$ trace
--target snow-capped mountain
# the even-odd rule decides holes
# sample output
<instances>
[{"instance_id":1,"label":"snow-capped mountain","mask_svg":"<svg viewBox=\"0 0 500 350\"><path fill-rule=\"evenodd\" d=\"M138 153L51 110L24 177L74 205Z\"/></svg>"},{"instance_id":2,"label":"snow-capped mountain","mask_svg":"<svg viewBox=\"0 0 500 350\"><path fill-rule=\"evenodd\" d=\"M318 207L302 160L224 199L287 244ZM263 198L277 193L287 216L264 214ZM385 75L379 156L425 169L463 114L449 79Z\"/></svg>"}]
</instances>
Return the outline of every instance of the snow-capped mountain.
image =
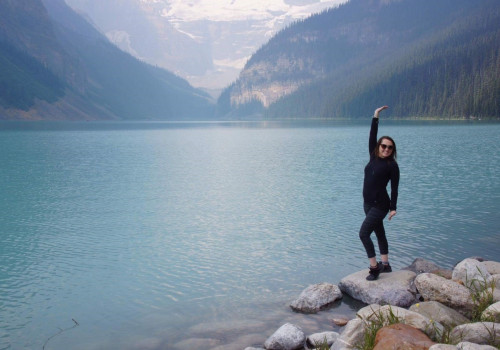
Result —
<instances>
[{"instance_id":1,"label":"snow-capped mountain","mask_svg":"<svg viewBox=\"0 0 500 350\"><path fill-rule=\"evenodd\" d=\"M147 62L167 69L190 81L195 86L219 90L235 80L249 57L278 31L294 21L302 19L327 8L339 5L348 0L105 0L65 0L69 5L92 21L108 38L122 49Z\"/></svg>"}]
</instances>

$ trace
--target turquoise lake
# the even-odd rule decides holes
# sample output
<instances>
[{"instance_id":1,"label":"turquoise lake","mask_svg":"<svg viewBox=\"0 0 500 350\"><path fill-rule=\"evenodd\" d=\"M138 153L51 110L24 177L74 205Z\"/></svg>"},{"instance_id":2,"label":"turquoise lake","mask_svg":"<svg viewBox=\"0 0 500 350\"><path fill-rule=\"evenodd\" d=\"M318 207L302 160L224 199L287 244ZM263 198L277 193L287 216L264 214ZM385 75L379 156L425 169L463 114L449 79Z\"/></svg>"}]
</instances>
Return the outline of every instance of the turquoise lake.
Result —
<instances>
[{"instance_id":1,"label":"turquoise lake","mask_svg":"<svg viewBox=\"0 0 500 350\"><path fill-rule=\"evenodd\" d=\"M336 315L352 316L360 304L348 298L318 315L293 314L288 305L308 285L321 282L338 283L344 276L369 266L357 232L363 219L362 194L363 169L368 160L369 119L361 123L308 123L248 122L220 123L0 123L0 349L96 349L240 349L261 344L285 322L295 322L308 331L336 330L328 319ZM406 267L417 257L428 259L447 269L465 257L479 256L500 262L500 123L435 122L388 122L381 120L378 136L389 135L396 140L401 177L397 217L386 223L392 269Z\"/></svg>"}]
</instances>

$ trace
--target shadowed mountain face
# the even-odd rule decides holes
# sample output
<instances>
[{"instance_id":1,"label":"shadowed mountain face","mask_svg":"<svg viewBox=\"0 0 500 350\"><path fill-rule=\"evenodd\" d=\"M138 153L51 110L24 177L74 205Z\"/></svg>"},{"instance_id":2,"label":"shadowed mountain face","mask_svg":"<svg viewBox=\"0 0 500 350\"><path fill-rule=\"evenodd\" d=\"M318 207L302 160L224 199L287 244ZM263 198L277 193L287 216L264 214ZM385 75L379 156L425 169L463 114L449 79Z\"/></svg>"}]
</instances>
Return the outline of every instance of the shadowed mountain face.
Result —
<instances>
[{"instance_id":1,"label":"shadowed mountain face","mask_svg":"<svg viewBox=\"0 0 500 350\"><path fill-rule=\"evenodd\" d=\"M0 116L5 119L118 119L151 120L207 119L212 110L210 99L205 93L193 88L184 80L169 72L146 64L119 50L85 20L68 7L63 0L5 0L0 3L0 42L4 48L0 53L0 68L2 88L0 92Z\"/></svg>"},{"instance_id":2,"label":"shadowed mountain face","mask_svg":"<svg viewBox=\"0 0 500 350\"><path fill-rule=\"evenodd\" d=\"M436 1L424 0L373 1L352 0L338 8L329 10L297 23L280 32L252 56L236 81L222 93L218 103L218 114L229 116L246 116L258 113L271 117L314 117L327 118L363 116L380 103L391 105L391 113L397 117L459 117L478 116L493 117L499 115L499 78L500 8L497 1L449 0Z\"/></svg>"}]
</instances>

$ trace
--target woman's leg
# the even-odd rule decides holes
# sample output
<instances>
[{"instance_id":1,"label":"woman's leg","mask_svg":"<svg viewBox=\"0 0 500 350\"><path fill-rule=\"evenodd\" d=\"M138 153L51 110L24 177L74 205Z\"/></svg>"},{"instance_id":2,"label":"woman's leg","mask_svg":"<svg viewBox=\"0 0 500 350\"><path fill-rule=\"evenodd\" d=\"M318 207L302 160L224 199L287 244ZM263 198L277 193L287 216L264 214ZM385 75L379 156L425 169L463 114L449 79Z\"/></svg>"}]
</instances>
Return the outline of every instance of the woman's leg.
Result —
<instances>
[{"instance_id":1,"label":"woman's leg","mask_svg":"<svg viewBox=\"0 0 500 350\"><path fill-rule=\"evenodd\" d=\"M359 236L366 250L367 256L370 260L371 267L376 265L376 256L374 246L372 241L370 237L372 232L376 231L377 238L379 241L379 249L380 247L380 243L379 234L381 234L380 229L381 227L383 231L383 220L387 214L387 212L365 204L364 208L366 215L365 219L362 224L360 229ZM389 253L385 250L381 250L381 254L386 254ZM385 230L382 235L385 239Z\"/></svg>"}]
</instances>

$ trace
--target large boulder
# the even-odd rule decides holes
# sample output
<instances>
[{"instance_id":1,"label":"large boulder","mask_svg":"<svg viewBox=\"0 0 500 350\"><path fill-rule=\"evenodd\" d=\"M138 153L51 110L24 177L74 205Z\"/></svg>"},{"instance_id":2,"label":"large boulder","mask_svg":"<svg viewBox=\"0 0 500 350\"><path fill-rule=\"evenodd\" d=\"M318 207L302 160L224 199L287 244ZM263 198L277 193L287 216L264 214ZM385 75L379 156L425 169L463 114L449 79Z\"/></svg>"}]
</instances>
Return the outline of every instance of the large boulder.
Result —
<instances>
[{"instance_id":1,"label":"large boulder","mask_svg":"<svg viewBox=\"0 0 500 350\"><path fill-rule=\"evenodd\" d=\"M342 298L342 291L335 285L327 283L320 283L318 284L312 285L303 290L299 297L290 304L290 307L295 311L306 313L315 313L323 309L337 300Z\"/></svg>"},{"instance_id":2,"label":"large boulder","mask_svg":"<svg viewBox=\"0 0 500 350\"><path fill-rule=\"evenodd\" d=\"M418 329L426 334L431 338L436 336L436 332L442 333L444 328L440 323L430 319L422 314L399 307L390 305L381 306L377 304L372 304L363 308L358 311L357 316L363 320L368 321L382 321L384 325L389 325L389 321L392 317L392 322L397 322L406 324Z\"/></svg>"},{"instance_id":3,"label":"large boulder","mask_svg":"<svg viewBox=\"0 0 500 350\"><path fill-rule=\"evenodd\" d=\"M384 273L380 274L379 279L375 281L367 281L368 270L363 270L347 276L342 279L339 284L340 290L355 299L360 300L367 304L389 304L404 307L408 307L416 301L414 293L412 291L412 283L416 275L413 271L397 271L390 273Z\"/></svg>"},{"instance_id":4,"label":"large boulder","mask_svg":"<svg viewBox=\"0 0 500 350\"><path fill-rule=\"evenodd\" d=\"M426 302L423 302L412 305L408 310L413 311L423 315L432 320L436 321L440 323L445 327L450 329L458 325L470 322L469 319L464 316L455 310L448 307L436 301L430 301Z\"/></svg>"},{"instance_id":5,"label":"large boulder","mask_svg":"<svg viewBox=\"0 0 500 350\"><path fill-rule=\"evenodd\" d=\"M302 349L304 345L306 337L304 333L301 328L295 325L287 323L282 326L272 335L266 340L264 344L264 348L268 350L289 350Z\"/></svg>"},{"instance_id":6,"label":"large boulder","mask_svg":"<svg viewBox=\"0 0 500 350\"><path fill-rule=\"evenodd\" d=\"M476 289L479 289L491 283L493 279L483 262L480 262L474 259L465 259L458 264L457 264L453 270L452 279L462 281L466 287L472 287Z\"/></svg>"},{"instance_id":7,"label":"large boulder","mask_svg":"<svg viewBox=\"0 0 500 350\"><path fill-rule=\"evenodd\" d=\"M386 350L390 349L399 350L427 350L431 346L435 344L428 336L421 331L411 326L404 324L394 324L381 328L377 333L375 339L375 345L373 350Z\"/></svg>"},{"instance_id":8,"label":"large boulder","mask_svg":"<svg viewBox=\"0 0 500 350\"><path fill-rule=\"evenodd\" d=\"M500 323L486 322L477 322L462 325L455 327L450 333L450 337L451 343L456 344L460 342L469 342L479 344L500 346Z\"/></svg>"},{"instance_id":9,"label":"large boulder","mask_svg":"<svg viewBox=\"0 0 500 350\"><path fill-rule=\"evenodd\" d=\"M333 344L330 350L352 350L357 348L363 341L366 330L364 321L360 319L351 319L347 324L340 335L337 339Z\"/></svg>"},{"instance_id":10,"label":"large boulder","mask_svg":"<svg viewBox=\"0 0 500 350\"><path fill-rule=\"evenodd\" d=\"M458 283L430 273L425 273L418 275L415 279L415 286L424 299L424 301L437 301L451 308L456 310L466 317L471 317L474 306L469 289Z\"/></svg>"}]
</instances>

